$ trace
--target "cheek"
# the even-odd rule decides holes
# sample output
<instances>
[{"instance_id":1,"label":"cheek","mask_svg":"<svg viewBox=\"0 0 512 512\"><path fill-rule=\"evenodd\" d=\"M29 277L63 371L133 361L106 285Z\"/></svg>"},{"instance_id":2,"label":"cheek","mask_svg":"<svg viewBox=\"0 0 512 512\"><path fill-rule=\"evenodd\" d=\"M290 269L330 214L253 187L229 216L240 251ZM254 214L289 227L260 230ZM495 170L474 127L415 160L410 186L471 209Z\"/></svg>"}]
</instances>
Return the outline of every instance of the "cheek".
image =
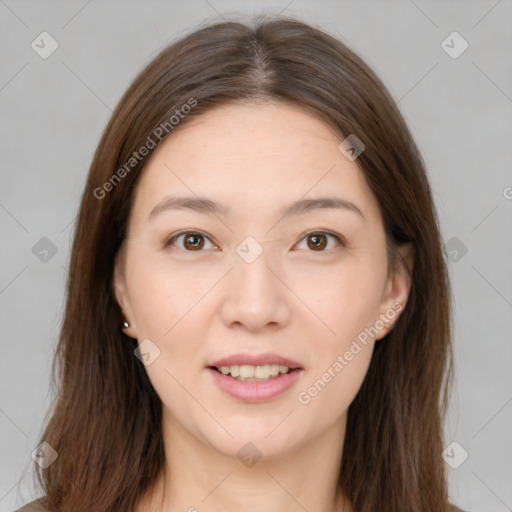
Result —
<instances>
[{"instance_id":1,"label":"cheek","mask_svg":"<svg viewBox=\"0 0 512 512\"><path fill-rule=\"evenodd\" d=\"M378 317L378 311L381 299L381 295L385 280L386 265L374 258L347 258L338 264L323 268L319 266L310 266L307 272L303 271L295 273L293 288L297 295L311 310L305 318L309 318L318 326L317 337L321 332L321 337L324 341L323 346L320 350L328 352L334 349L340 350L363 330L374 323Z\"/></svg>"},{"instance_id":2,"label":"cheek","mask_svg":"<svg viewBox=\"0 0 512 512\"><path fill-rule=\"evenodd\" d=\"M308 388L304 389L301 403L310 408L310 413L326 415L326 421L333 420L351 404L364 380L371 360L377 332L372 330L378 317L379 306L386 276L386 259L369 255L365 257L349 259L335 271L329 273L329 277L316 274L318 285L313 295L317 313L333 332L323 328L324 334L316 337L316 343L314 353L313 375L308 380Z\"/></svg>"},{"instance_id":3,"label":"cheek","mask_svg":"<svg viewBox=\"0 0 512 512\"><path fill-rule=\"evenodd\" d=\"M158 355L145 369L156 391L167 407L183 407L189 399L180 382L190 388L190 379L195 378L187 368L201 368L204 364L201 348L203 342L206 319L203 300L212 285L209 280L194 279L185 272L169 271L169 268L157 265L146 264L138 266L134 266L128 284L139 344L148 338L157 348L150 344L152 350L159 350Z\"/></svg>"},{"instance_id":4,"label":"cheek","mask_svg":"<svg viewBox=\"0 0 512 512\"><path fill-rule=\"evenodd\" d=\"M366 347L361 345L359 353L352 354L352 358L349 362L344 356L344 351L337 355L329 364L321 367L316 375L312 375L304 387L300 389L297 395L297 401L303 412L309 417L317 418L318 426L332 424L345 414L356 396L365 378L371 360L373 345L369 343Z\"/></svg>"},{"instance_id":5,"label":"cheek","mask_svg":"<svg viewBox=\"0 0 512 512\"><path fill-rule=\"evenodd\" d=\"M173 268L169 265L148 264L133 266L133 272L128 284L130 300L138 330L139 336L159 338L163 340L169 339L182 322L187 323L188 318L194 315L194 309L207 295L209 290L218 278L211 274L205 274L194 272L192 266L187 269L182 266Z\"/></svg>"},{"instance_id":6,"label":"cheek","mask_svg":"<svg viewBox=\"0 0 512 512\"><path fill-rule=\"evenodd\" d=\"M375 332L366 330L374 325L378 315L382 277L379 272L371 271L362 264L343 268L337 273L332 273L330 278L323 280L317 275L317 285L310 294L312 309L323 322L305 312L310 318L305 325L310 339L315 341L310 353L310 372L297 396L298 403L305 407L308 414L322 419L322 424L333 422L349 407L358 392L367 372L372 356L375 340Z\"/></svg>"}]
</instances>

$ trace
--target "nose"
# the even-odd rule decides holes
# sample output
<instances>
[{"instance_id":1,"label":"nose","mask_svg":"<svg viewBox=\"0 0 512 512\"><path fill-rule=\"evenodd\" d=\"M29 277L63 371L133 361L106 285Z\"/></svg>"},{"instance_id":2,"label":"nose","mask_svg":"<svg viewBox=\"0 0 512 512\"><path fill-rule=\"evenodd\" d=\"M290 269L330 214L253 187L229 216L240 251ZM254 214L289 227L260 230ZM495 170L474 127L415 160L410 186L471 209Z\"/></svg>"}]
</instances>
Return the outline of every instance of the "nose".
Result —
<instances>
[{"instance_id":1,"label":"nose","mask_svg":"<svg viewBox=\"0 0 512 512\"><path fill-rule=\"evenodd\" d=\"M229 326L236 325L245 327L249 331L254 332L266 329L277 329L286 325L290 318L290 302L293 296L287 287L277 265L266 256L269 251L265 250L257 259L249 263L237 255L235 257L232 270L228 275L224 284L225 288L225 296L222 306L221 315L225 324Z\"/></svg>"}]
</instances>

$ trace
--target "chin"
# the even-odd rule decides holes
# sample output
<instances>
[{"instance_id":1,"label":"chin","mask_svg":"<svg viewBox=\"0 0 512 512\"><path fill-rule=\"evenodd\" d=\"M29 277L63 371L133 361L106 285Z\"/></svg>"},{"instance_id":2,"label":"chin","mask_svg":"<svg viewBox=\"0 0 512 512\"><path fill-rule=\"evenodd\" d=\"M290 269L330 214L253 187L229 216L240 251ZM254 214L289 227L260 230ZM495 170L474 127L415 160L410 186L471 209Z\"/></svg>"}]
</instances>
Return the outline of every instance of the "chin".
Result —
<instances>
[{"instance_id":1,"label":"chin","mask_svg":"<svg viewBox=\"0 0 512 512\"><path fill-rule=\"evenodd\" d=\"M254 419L238 417L232 421L226 420L222 421L223 426L234 436L230 437L220 426L217 430L209 430L203 434L207 443L219 452L230 457L237 458L241 460L245 457L270 460L283 457L297 449L299 445L305 442L304 436L290 427L297 427L296 423L291 422L285 425L291 418L284 419L289 413L273 415L266 418L260 417L256 425Z\"/></svg>"}]
</instances>

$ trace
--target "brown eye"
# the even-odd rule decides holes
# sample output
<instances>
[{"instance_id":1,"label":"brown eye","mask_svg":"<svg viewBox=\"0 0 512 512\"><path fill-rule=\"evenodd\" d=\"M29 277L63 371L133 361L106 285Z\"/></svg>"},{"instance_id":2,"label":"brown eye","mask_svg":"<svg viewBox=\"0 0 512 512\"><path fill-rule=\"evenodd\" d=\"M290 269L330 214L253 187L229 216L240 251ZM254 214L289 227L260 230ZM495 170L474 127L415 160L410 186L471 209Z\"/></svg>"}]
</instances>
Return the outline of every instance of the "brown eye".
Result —
<instances>
[{"instance_id":1,"label":"brown eye","mask_svg":"<svg viewBox=\"0 0 512 512\"><path fill-rule=\"evenodd\" d=\"M327 244L326 237L326 235L322 234L318 235L310 235L307 237L308 241L308 247L312 249L316 249L323 250Z\"/></svg>"},{"instance_id":2,"label":"brown eye","mask_svg":"<svg viewBox=\"0 0 512 512\"><path fill-rule=\"evenodd\" d=\"M303 240L307 240L307 248L315 252L326 252L325 249L327 247L329 238L334 239L338 244L342 246L344 245L343 241L340 236L331 233L323 232L314 232L306 235ZM332 246L328 248L329 250Z\"/></svg>"},{"instance_id":3,"label":"brown eye","mask_svg":"<svg viewBox=\"0 0 512 512\"><path fill-rule=\"evenodd\" d=\"M174 245L176 241L182 238L183 240L179 248L189 252L200 252L204 248L205 244L205 240L210 240L206 236L200 233L188 231L180 233L171 237L165 245L166 247L169 246Z\"/></svg>"},{"instance_id":4,"label":"brown eye","mask_svg":"<svg viewBox=\"0 0 512 512\"><path fill-rule=\"evenodd\" d=\"M187 249L193 249L191 250L201 249L204 245L204 237L202 237L202 235L195 234L191 234L186 236L184 240L184 244Z\"/></svg>"}]
</instances>

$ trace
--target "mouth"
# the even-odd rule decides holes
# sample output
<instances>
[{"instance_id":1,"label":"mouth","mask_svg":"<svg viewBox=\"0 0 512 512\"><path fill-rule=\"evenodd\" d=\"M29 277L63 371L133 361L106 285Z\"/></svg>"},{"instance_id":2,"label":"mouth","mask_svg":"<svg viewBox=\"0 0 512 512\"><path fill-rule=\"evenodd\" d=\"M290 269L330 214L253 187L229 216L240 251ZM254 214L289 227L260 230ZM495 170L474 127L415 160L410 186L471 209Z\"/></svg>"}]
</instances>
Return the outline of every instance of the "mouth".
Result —
<instances>
[{"instance_id":1,"label":"mouth","mask_svg":"<svg viewBox=\"0 0 512 512\"><path fill-rule=\"evenodd\" d=\"M222 374L243 382L264 382L275 379L295 371L299 371L301 368L290 368L286 365L274 364L268 364L259 366L247 365L227 365L218 367L216 366L208 367Z\"/></svg>"},{"instance_id":2,"label":"mouth","mask_svg":"<svg viewBox=\"0 0 512 512\"><path fill-rule=\"evenodd\" d=\"M293 360L274 354L251 355L247 354L237 354L215 361L206 367L213 379L213 383L224 393L230 397L242 402L251 403L259 403L266 402L276 399L291 389L304 373L304 368Z\"/></svg>"}]
</instances>

